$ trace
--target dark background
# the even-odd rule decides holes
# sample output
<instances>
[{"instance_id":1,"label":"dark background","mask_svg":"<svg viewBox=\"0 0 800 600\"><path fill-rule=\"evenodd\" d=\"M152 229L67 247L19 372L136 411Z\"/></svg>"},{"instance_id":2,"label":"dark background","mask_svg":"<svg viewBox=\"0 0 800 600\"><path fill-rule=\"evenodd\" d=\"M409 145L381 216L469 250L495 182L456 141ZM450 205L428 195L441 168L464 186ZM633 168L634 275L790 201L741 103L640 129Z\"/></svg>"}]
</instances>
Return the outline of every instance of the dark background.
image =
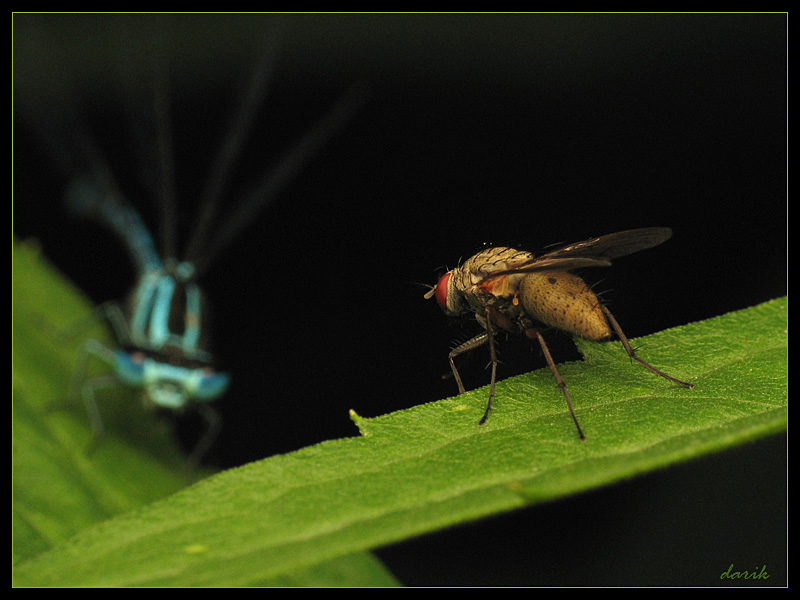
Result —
<instances>
[{"instance_id":1,"label":"dark background","mask_svg":"<svg viewBox=\"0 0 800 600\"><path fill-rule=\"evenodd\" d=\"M448 323L433 302L423 301L424 286L489 242L533 250L635 227L670 226L675 236L661 247L618 260L613 269L584 273L601 291L630 338L750 306L786 294L786 16L782 14L530 15L297 15L281 17L276 76L232 185L235 189L258 176L356 80L369 86L369 103L217 261L203 282L213 308L214 352L233 375L232 389L218 405L225 423L212 459L225 468L357 432L347 410L371 417L453 395L455 383L441 380L450 344L477 332L472 325ZM184 236L211 159L262 41L277 20L271 15L176 15L167 18L170 44L154 48L152 15L14 15L14 232L39 239L48 258L96 302L123 298L133 284L133 271L115 238L92 223L76 221L60 206L65 181L34 132L58 123L67 106L77 102L121 182L155 231L158 223L152 202L139 201L136 135L148 128L128 119L130 106L142 100L130 87L151 72L154 58L168 60L172 82L174 135ZM785 581L785 442L775 438L610 488L386 548L379 554L404 583L423 585L716 585L731 562L740 570L766 566L774 585ZM502 378L545 366L539 352L514 341L502 348ZM482 354L463 370L470 387L488 383ZM566 335L550 335L557 361L577 358ZM187 445L195 433L185 425Z\"/></svg>"}]
</instances>

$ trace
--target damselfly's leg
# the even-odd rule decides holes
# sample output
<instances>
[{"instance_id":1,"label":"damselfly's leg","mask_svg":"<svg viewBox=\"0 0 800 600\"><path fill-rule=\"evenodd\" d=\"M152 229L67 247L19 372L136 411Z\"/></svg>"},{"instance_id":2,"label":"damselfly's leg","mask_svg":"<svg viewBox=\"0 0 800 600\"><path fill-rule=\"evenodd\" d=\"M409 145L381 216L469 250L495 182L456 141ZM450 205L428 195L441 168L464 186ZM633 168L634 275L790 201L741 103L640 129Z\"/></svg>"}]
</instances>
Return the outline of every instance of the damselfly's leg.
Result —
<instances>
[{"instance_id":1,"label":"damselfly's leg","mask_svg":"<svg viewBox=\"0 0 800 600\"><path fill-rule=\"evenodd\" d=\"M199 465L201 461L209 450L218 436L221 429L221 419L218 412L211 406L206 404L196 404L195 408L206 423L206 430L196 444L186 462L187 471L191 471Z\"/></svg>"},{"instance_id":2,"label":"damselfly's leg","mask_svg":"<svg viewBox=\"0 0 800 600\"><path fill-rule=\"evenodd\" d=\"M525 332L527 337L538 340L542 349L547 362L555 378L557 383L563 394L570 412L572 418L576 427L581 440L586 440L585 436L580 426L573 408L566 384L560 375L554 362L544 339L540 332L536 329L530 326Z\"/></svg>"},{"instance_id":3,"label":"damselfly's leg","mask_svg":"<svg viewBox=\"0 0 800 600\"><path fill-rule=\"evenodd\" d=\"M610 323L631 359L642 365L655 374L675 383L691 389L695 386L693 384L676 379L655 368L642 359L637 355L615 319L607 307L601 305L601 307L609 323Z\"/></svg>"},{"instance_id":4,"label":"damselfly's leg","mask_svg":"<svg viewBox=\"0 0 800 600\"><path fill-rule=\"evenodd\" d=\"M101 305L100 308L106 320L111 326L118 344L124 346L130 343L130 330L126 319L120 306L117 302L106 302Z\"/></svg>"},{"instance_id":5,"label":"damselfly's leg","mask_svg":"<svg viewBox=\"0 0 800 600\"><path fill-rule=\"evenodd\" d=\"M105 319L111 326L117 341L121 345L125 345L131 340L126 320L118 303L114 302L105 302L84 315L74 320L65 327L60 327L41 317L38 318L38 323L55 342L61 344L69 344L77 342L77 338L86 336L87 326L91 327L99 319Z\"/></svg>"},{"instance_id":6,"label":"damselfly's leg","mask_svg":"<svg viewBox=\"0 0 800 600\"><path fill-rule=\"evenodd\" d=\"M120 383L115 375L106 375L87 379L86 373L90 356L96 356L109 364L113 364L114 353L98 341L89 339L84 343L78 357L78 361L73 377L71 389L71 398L75 399L80 395L90 420L94 437L87 448L88 455L94 452L105 433L103 422L95 396L95 390L104 387L108 387Z\"/></svg>"}]
</instances>

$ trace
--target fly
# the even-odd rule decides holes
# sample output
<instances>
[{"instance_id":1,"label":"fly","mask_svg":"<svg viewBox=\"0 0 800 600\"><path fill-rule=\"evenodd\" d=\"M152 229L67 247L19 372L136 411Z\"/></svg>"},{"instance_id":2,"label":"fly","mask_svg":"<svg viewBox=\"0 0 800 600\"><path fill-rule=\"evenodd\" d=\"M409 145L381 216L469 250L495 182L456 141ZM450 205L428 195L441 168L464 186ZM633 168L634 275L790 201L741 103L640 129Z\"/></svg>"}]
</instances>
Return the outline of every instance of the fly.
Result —
<instances>
[{"instance_id":1,"label":"fly","mask_svg":"<svg viewBox=\"0 0 800 600\"><path fill-rule=\"evenodd\" d=\"M265 209L358 108L364 95L359 86L352 86L315 125L305 132L264 177L246 194L230 203L224 219L220 210L231 168L240 155L248 132L266 91L274 49L268 48L254 73L233 118L231 128L210 168L208 181L202 193L198 217L185 253L179 258L176 248L175 198L167 86L163 71L156 74L152 112L155 124L157 155L154 191L161 205L162 254L133 204L123 194L93 139L84 130L71 135L75 149L66 158L82 162L78 171L73 164L68 171L84 173L73 180L67 191L68 206L75 212L93 218L112 230L123 242L135 266L137 280L126 312L113 302L102 307L117 339L118 348L110 348L93 339L82 346L72 388L73 397L81 397L89 413L94 435L93 447L105 432L95 397L95 389L108 382L108 378L86 379L86 371L90 357L97 357L112 367L116 381L142 390L150 405L171 411L198 410L208 426L187 461L195 464L209 448L219 429L219 420L210 403L222 396L230 384L230 374L216 370L214 359L207 346L206 308L198 281L226 245L251 221L255 214ZM65 154L55 157L64 160Z\"/></svg>"},{"instance_id":2,"label":"fly","mask_svg":"<svg viewBox=\"0 0 800 600\"><path fill-rule=\"evenodd\" d=\"M592 341L608 341L615 332L630 357L655 374L684 387L693 388L693 384L676 379L653 367L637 355L614 317L584 281L569 271L586 267L608 267L614 259L656 246L668 240L673 232L668 228L644 228L616 233L569 245L537 257L531 253L506 247L492 247L475 254L460 266L444 274L425 295L426 300L434 297L448 316L473 316L484 329L478 335L454 348L449 355L449 364L461 394L465 389L454 361L455 357L488 343L492 368L488 403L479 425L483 425L489 417L495 392L497 360L495 345L495 333L500 330L524 335L539 342L547 362L565 399L581 440L586 439L572 405L566 384L560 375L540 330L544 327L552 327Z\"/></svg>"}]
</instances>

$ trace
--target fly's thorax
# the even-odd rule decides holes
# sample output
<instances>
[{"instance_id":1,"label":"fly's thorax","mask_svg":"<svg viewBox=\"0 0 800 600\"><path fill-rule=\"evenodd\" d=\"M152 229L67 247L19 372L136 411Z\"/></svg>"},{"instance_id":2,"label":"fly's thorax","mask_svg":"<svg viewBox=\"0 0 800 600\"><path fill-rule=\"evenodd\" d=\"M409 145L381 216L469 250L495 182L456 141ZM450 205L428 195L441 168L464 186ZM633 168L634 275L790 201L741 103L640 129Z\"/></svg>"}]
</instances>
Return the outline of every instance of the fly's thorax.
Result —
<instances>
[{"instance_id":1,"label":"fly's thorax","mask_svg":"<svg viewBox=\"0 0 800 600\"><path fill-rule=\"evenodd\" d=\"M470 312L482 312L485 306L499 298L510 299L515 295L519 281L523 278L525 274L516 274L494 277L495 274L512 269L534 258L534 254L505 247L492 247L475 254L461 265L445 274L428 296L435 295L439 304L446 314L454 316Z\"/></svg>"},{"instance_id":2,"label":"fly's thorax","mask_svg":"<svg viewBox=\"0 0 800 600\"><path fill-rule=\"evenodd\" d=\"M566 271L546 271L527 274L519 284L519 300L527 314L540 323L595 341L604 340L610 338L610 330L596 295L580 277Z\"/></svg>"},{"instance_id":3,"label":"fly's thorax","mask_svg":"<svg viewBox=\"0 0 800 600\"><path fill-rule=\"evenodd\" d=\"M481 281L497 273L513 269L533 259L535 254L506 247L499 246L485 249L468 259L460 268L469 278L469 285L475 285Z\"/></svg>"},{"instance_id":4,"label":"fly's thorax","mask_svg":"<svg viewBox=\"0 0 800 600\"><path fill-rule=\"evenodd\" d=\"M455 289L465 296L474 309L476 304L484 306L491 297L504 298L510 298L515 294L519 283L525 274L513 274L494 277L495 274L513 269L533 259L534 254L505 247L492 247L484 250L471 257L460 267L454 271L453 281Z\"/></svg>"}]
</instances>

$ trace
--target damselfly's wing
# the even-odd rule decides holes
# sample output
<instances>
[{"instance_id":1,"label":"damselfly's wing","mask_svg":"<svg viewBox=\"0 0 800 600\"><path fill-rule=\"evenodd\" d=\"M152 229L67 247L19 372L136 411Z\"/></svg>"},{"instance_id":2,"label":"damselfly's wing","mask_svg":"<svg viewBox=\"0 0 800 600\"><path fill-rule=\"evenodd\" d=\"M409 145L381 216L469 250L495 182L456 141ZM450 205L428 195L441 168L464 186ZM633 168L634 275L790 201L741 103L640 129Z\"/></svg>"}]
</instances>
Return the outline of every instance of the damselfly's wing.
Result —
<instances>
[{"instance_id":1,"label":"damselfly's wing","mask_svg":"<svg viewBox=\"0 0 800 600\"><path fill-rule=\"evenodd\" d=\"M214 238L204 241L204 236L214 219L219 197L215 198L202 212L202 223L187 251L186 260L192 261L198 274L202 273L230 242L251 222L253 217L268 207L297 175L305 168L319 151L352 117L363 103L366 95L362 85L354 84L344 92L333 106L316 124L306 131L272 168L241 197L232 203L236 207L227 219L220 224L215 224Z\"/></svg>"},{"instance_id":2,"label":"damselfly's wing","mask_svg":"<svg viewBox=\"0 0 800 600\"><path fill-rule=\"evenodd\" d=\"M252 124L268 91L276 60L278 41L277 27L267 38L246 90L241 95L241 99L229 125L228 132L209 171L209 176L201 194L201 207L183 259L192 263L198 276L204 272L238 234L251 223L254 216L266 209L298 174L307 166L320 150L353 116L365 99L365 89L358 83L347 89L327 113L301 136L264 175L237 198L227 198L226 193L232 169L240 156L252 128ZM222 201L230 208L224 218L218 218Z\"/></svg>"}]
</instances>

